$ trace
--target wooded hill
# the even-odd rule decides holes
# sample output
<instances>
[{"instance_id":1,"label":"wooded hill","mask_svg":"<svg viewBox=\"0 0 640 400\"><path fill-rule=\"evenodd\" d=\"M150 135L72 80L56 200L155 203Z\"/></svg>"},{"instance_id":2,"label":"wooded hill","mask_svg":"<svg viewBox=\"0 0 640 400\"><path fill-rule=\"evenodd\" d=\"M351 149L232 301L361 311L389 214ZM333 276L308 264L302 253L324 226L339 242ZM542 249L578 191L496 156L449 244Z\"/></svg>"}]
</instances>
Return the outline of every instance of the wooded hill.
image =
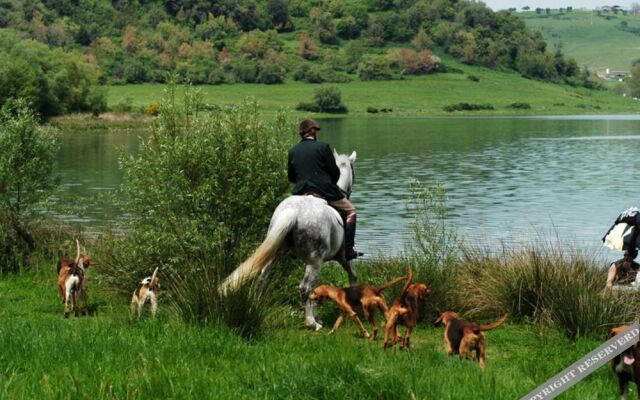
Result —
<instances>
[{"instance_id":1,"label":"wooded hill","mask_svg":"<svg viewBox=\"0 0 640 400\"><path fill-rule=\"evenodd\" d=\"M436 54L449 54L464 63L517 71L524 76L536 79L590 87L592 83L573 59L568 59L559 51L549 52L541 34L526 27L522 19L508 11L494 12L482 4L468 1L442 0L370 0L366 1L340 0L323 1L315 0L163 0L1 0L0 5L0 27L15 30L23 37L47 44L51 47L81 53L100 75L100 83L117 83L166 82L168 72L175 72L196 84L213 84L243 82L275 84L284 82L287 77L308 82L344 82L352 80L382 80L398 78L404 75L446 72L447 68ZM12 53L9 41L0 53L11 54L8 63L24 63L20 54ZM0 105L4 100L0 88Z\"/></svg>"}]
</instances>

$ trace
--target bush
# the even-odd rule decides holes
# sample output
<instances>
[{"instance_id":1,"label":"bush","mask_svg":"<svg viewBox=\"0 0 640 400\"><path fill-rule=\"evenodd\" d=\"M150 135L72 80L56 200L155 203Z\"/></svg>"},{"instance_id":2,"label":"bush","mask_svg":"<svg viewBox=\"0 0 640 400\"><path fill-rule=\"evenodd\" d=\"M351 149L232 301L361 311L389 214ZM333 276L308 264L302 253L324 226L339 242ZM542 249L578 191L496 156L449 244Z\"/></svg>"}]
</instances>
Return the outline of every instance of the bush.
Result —
<instances>
[{"instance_id":1,"label":"bush","mask_svg":"<svg viewBox=\"0 0 640 400\"><path fill-rule=\"evenodd\" d=\"M299 103L296 109L304 111L335 113L347 113L348 111L346 106L342 102L340 90L336 87L331 86L327 87L321 87L315 90L314 95L314 103Z\"/></svg>"},{"instance_id":2,"label":"bush","mask_svg":"<svg viewBox=\"0 0 640 400\"><path fill-rule=\"evenodd\" d=\"M123 113L132 112L134 109L133 102L133 98L130 96L126 96L122 99L112 107L112 111L113 111L117 113Z\"/></svg>"},{"instance_id":3,"label":"bush","mask_svg":"<svg viewBox=\"0 0 640 400\"><path fill-rule=\"evenodd\" d=\"M444 107L443 110L448 112L461 111L466 111L489 110L494 110L494 107L490 104L478 104L462 102L461 103L457 103L449 105Z\"/></svg>"},{"instance_id":4,"label":"bush","mask_svg":"<svg viewBox=\"0 0 640 400\"><path fill-rule=\"evenodd\" d=\"M433 72L439 69L440 65L440 59L432 54L430 50L421 50L419 53L410 49L390 49L388 52L387 57L391 65L395 66L405 73L410 74L421 74Z\"/></svg>"},{"instance_id":5,"label":"bush","mask_svg":"<svg viewBox=\"0 0 640 400\"><path fill-rule=\"evenodd\" d=\"M36 249L37 241L32 232L33 225L43 208L43 202L47 200L58 184L58 178L54 176L54 167L59 144L54 131L39 128L34 112L21 100L17 100L13 104L5 105L0 114L0 272L15 271L22 265L26 265L27 257Z\"/></svg>"},{"instance_id":6,"label":"bush","mask_svg":"<svg viewBox=\"0 0 640 400\"><path fill-rule=\"evenodd\" d=\"M211 276L225 275L238 265L263 237L272 213L289 186L286 177L286 152L290 127L280 114L272 121L262 120L255 103L246 102L236 107L214 109L206 113L199 112L200 93L192 88L187 91L183 105L177 104L175 97L175 87L170 85L149 139L141 142L137 156L122 156L120 160L124 175L122 208L128 212L127 227L129 236L108 249L101 267L107 281L124 290L130 290L126 282L134 282L149 272L150 266L159 266L164 273L176 274L187 280L194 279L199 283L202 279L201 271L211 269Z\"/></svg>"},{"instance_id":7,"label":"bush","mask_svg":"<svg viewBox=\"0 0 640 400\"><path fill-rule=\"evenodd\" d=\"M525 110L531 109L531 105L529 103L521 102L516 102L508 105L507 107L513 109L520 109Z\"/></svg>"},{"instance_id":8,"label":"bush","mask_svg":"<svg viewBox=\"0 0 640 400\"><path fill-rule=\"evenodd\" d=\"M466 78L474 82L479 82L480 80L481 79L474 75L470 75Z\"/></svg>"},{"instance_id":9,"label":"bush","mask_svg":"<svg viewBox=\"0 0 640 400\"><path fill-rule=\"evenodd\" d=\"M373 107L367 107L366 112L369 113L377 113L380 111L377 108Z\"/></svg>"},{"instance_id":10,"label":"bush","mask_svg":"<svg viewBox=\"0 0 640 400\"><path fill-rule=\"evenodd\" d=\"M303 64L294 72L293 76L294 80L301 81L305 81L309 83L321 83L325 82L340 83L344 83L350 81L351 79L348 75L334 71L329 67L325 65L309 64Z\"/></svg>"},{"instance_id":11,"label":"bush","mask_svg":"<svg viewBox=\"0 0 640 400\"><path fill-rule=\"evenodd\" d=\"M377 80L389 80L392 78L391 73L388 62L383 59L374 59L372 60L368 60L363 62L359 64L358 72L360 79L364 81Z\"/></svg>"},{"instance_id":12,"label":"bush","mask_svg":"<svg viewBox=\"0 0 640 400\"><path fill-rule=\"evenodd\" d=\"M145 107L144 112L145 115L153 116L157 116L159 114L160 108L160 104L156 103L151 103Z\"/></svg>"}]
</instances>

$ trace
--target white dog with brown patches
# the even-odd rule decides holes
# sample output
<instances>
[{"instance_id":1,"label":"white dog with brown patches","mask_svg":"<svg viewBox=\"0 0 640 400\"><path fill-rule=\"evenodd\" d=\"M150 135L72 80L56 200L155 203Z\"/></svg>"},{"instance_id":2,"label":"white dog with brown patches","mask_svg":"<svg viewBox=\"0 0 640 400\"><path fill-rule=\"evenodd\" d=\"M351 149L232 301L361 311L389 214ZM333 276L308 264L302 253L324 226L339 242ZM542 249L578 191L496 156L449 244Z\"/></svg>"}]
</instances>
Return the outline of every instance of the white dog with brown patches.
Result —
<instances>
[{"instance_id":1,"label":"white dog with brown patches","mask_svg":"<svg viewBox=\"0 0 640 400\"><path fill-rule=\"evenodd\" d=\"M157 277L158 268L156 268L151 276L147 277L140 281L137 288L134 290L131 305L131 314L135 313L137 307L138 318L140 317L144 304L149 301L151 309L151 313L154 318L157 310L157 305L158 291L160 287L159 280Z\"/></svg>"}]
</instances>

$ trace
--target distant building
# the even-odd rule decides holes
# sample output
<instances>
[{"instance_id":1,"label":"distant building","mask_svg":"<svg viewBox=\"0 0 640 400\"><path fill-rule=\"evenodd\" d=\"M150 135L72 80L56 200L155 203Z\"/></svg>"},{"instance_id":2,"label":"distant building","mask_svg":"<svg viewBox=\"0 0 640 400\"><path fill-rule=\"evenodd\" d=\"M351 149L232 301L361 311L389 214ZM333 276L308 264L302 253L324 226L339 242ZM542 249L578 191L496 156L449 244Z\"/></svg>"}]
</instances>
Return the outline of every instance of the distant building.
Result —
<instances>
[{"instance_id":1,"label":"distant building","mask_svg":"<svg viewBox=\"0 0 640 400\"><path fill-rule=\"evenodd\" d=\"M604 72L600 72L596 74L602 79L611 80L616 80L621 81L630 76L630 72L628 71L613 71L608 68L606 68Z\"/></svg>"}]
</instances>

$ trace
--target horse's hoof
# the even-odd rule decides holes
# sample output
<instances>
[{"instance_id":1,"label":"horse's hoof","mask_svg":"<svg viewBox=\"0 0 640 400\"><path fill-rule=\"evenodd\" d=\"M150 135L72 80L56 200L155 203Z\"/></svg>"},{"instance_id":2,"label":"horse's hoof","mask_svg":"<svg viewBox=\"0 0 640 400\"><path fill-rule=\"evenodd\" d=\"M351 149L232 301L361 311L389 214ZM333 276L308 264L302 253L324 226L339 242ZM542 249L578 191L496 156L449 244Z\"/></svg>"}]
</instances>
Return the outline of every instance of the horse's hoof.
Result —
<instances>
[{"instance_id":1,"label":"horse's hoof","mask_svg":"<svg viewBox=\"0 0 640 400\"><path fill-rule=\"evenodd\" d=\"M312 322L307 322L305 323L306 327L315 331L318 331L322 329L322 325L314 321Z\"/></svg>"}]
</instances>

